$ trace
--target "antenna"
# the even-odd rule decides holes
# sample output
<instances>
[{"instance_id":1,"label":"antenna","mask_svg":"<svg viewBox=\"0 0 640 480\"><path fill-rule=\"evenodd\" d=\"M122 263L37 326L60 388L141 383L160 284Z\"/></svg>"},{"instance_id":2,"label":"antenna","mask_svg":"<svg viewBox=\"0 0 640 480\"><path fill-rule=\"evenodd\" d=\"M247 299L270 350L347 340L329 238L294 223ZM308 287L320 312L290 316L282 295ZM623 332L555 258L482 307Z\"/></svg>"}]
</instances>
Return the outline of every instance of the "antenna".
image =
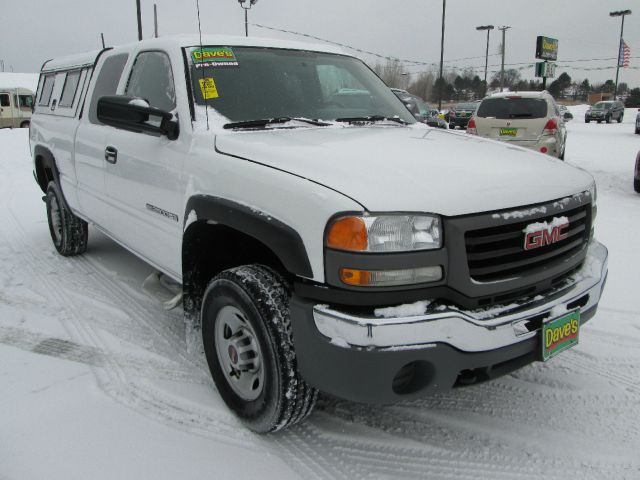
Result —
<instances>
[{"instance_id":1,"label":"antenna","mask_svg":"<svg viewBox=\"0 0 640 480\"><path fill-rule=\"evenodd\" d=\"M102 46L103 50L105 48L105 44L104 35L103 33L99 34L101 35Z\"/></svg>"},{"instance_id":2,"label":"antenna","mask_svg":"<svg viewBox=\"0 0 640 480\"><path fill-rule=\"evenodd\" d=\"M196 0L197 6L197 14L198 22L199 36L200 50L201 58L204 58L202 40L202 36L200 16L199 0ZM208 104L204 94L203 96L205 103L205 109L207 129L208 131L209 129ZM202 68L202 78L203 84L205 79L204 74L204 68Z\"/></svg>"}]
</instances>

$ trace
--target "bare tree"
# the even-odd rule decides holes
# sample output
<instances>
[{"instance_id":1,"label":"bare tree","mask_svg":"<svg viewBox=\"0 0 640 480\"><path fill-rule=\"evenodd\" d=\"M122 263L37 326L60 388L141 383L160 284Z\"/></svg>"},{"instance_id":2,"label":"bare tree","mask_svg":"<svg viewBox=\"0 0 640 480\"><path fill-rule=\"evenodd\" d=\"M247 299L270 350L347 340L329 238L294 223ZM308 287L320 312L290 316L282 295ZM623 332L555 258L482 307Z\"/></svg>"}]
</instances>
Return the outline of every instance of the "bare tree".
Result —
<instances>
[{"instance_id":1,"label":"bare tree","mask_svg":"<svg viewBox=\"0 0 640 480\"><path fill-rule=\"evenodd\" d=\"M403 75L405 72L404 64L398 59L387 59L384 64L377 62L373 68L373 69L389 87L406 89L408 85L408 75Z\"/></svg>"}]
</instances>

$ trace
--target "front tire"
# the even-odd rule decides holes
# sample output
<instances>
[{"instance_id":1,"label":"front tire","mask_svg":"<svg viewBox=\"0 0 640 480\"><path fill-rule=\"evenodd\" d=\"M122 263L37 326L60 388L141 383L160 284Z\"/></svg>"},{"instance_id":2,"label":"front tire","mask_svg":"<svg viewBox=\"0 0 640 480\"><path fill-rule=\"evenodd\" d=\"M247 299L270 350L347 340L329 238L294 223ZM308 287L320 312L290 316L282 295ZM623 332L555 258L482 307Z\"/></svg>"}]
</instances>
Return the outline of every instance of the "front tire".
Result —
<instances>
[{"instance_id":1,"label":"front tire","mask_svg":"<svg viewBox=\"0 0 640 480\"><path fill-rule=\"evenodd\" d=\"M66 256L73 256L81 254L86 251L88 238L88 226L86 222L74 215L68 207L64 199L60 188L56 182L52 181L48 185L46 195L46 200L47 216L51 237L54 245L59 254Z\"/></svg>"},{"instance_id":2,"label":"front tire","mask_svg":"<svg viewBox=\"0 0 640 480\"><path fill-rule=\"evenodd\" d=\"M622 123L623 119L623 115L620 115L620 116L617 121L618 123Z\"/></svg>"},{"instance_id":3,"label":"front tire","mask_svg":"<svg viewBox=\"0 0 640 480\"><path fill-rule=\"evenodd\" d=\"M202 332L205 353L208 365L219 393L229 408L252 430L258 433L266 433L278 431L303 420L311 413L317 398L317 390L306 384L298 372L289 316L289 289L282 277L268 267L257 265L247 265L223 271L209 283L204 295L202 309Z\"/></svg>"}]
</instances>

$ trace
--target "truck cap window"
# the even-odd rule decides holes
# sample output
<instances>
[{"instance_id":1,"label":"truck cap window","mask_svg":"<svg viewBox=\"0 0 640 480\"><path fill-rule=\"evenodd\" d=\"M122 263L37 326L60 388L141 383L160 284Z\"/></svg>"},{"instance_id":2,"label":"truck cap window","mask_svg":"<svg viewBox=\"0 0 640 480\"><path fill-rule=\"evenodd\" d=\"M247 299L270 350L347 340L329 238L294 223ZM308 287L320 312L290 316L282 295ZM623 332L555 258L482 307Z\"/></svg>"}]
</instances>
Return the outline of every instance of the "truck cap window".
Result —
<instances>
[{"instance_id":1,"label":"truck cap window","mask_svg":"<svg viewBox=\"0 0 640 480\"><path fill-rule=\"evenodd\" d=\"M398 117L408 123L414 123L415 119L389 88L362 61L344 55L272 48L242 47L218 47L204 46L202 51L210 57L210 61L202 63L200 47L193 47L187 50L190 66L192 87L197 105L207 104L228 119L235 122L269 118L296 117L323 120L333 120L341 118L375 116ZM232 60L224 59L225 52Z\"/></svg>"},{"instance_id":2,"label":"truck cap window","mask_svg":"<svg viewBox=\"0 0 640 480\"><path fill-rule=\"evenodd\" d=\"M110 56L105 59L104 63L98 74L90 106L89 117L91 123L99 124L97 117L97 104L100 97L105 96L115 95L119 81L129 54L123 53Z\"/></svg>"},{"instance_id":3,"label":"truck cap window","mask_svg":"<svg viewBox=\"0 0 640 480\"><path fill-rule=\"evenodd\" d=\"M40 96L39 100L38 105L43 106L48 106L50 102L51 97L54 85L55 77L54 75L46 75L44 78L44 82Z\"/></svg>"},{"instance_id":4,"label":"truck cap window","mask_svg":"<svg viewBox=\"0 0 640 480\"><path fill-rule=\"evenodd\" d=\"M81 72L79 71L75 71L67 73L59 106L64 107L71 107L74 101L75 95L79 81Z\"/></svg>"}]
</instances>

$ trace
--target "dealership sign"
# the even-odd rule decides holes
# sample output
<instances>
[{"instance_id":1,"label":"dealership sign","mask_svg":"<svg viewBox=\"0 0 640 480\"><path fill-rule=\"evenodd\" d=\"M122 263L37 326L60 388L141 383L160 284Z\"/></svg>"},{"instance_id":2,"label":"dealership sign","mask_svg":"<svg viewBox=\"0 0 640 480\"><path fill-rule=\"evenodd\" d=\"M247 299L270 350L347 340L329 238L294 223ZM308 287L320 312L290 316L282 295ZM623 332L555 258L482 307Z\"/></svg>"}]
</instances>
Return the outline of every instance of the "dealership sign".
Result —
<instances>
[{"instance_id":1,"label":"dealership sign","mask_svg":"<svg viewBox=\"0 0 640 480\"><path fill-rule=\"evenodd\" d=\"M555 77L556 64L552 62L543 61L545 62L537 62L535 68L535 73L536 77L553 78Z\"/></svg>"},{"instance_id":2,"label":"dealership sign","mask_svg":"<svg viewBox=\"0 0 640 480\"><path fill-rule=\"evenodd\" d=\"M558 46L558 40L551 38L542 36L538 36L536 44L536 59L549 60L553 61L557 60Z\"/></svg>"}]
</instances>

